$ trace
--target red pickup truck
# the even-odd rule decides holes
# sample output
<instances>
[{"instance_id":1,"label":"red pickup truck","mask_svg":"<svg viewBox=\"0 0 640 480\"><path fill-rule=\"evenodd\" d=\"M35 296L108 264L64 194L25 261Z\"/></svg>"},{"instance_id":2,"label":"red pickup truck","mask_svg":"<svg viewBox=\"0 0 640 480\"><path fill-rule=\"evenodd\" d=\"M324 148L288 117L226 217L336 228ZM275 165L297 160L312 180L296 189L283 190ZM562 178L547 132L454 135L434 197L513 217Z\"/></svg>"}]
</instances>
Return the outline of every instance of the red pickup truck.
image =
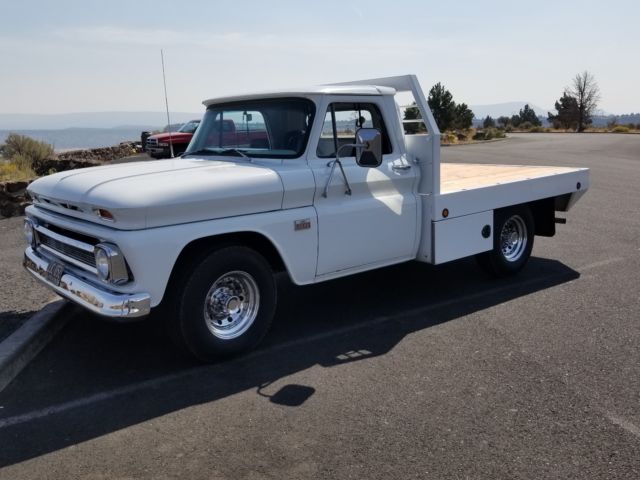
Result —
<instances>
[{"instance_id":1,"label":"red pickup truck","mask_svg":"<svg viewBox=\"0 0 640 480\"><path fill-rule=\"evenodd\" d=\"M263 129L250 129L236 128L236 123L231 119L224 119L222 123L222 131L219 127L214 129L207 140L207 143L218 144L221 146L236 147L268 148L269 144L267 132ZM146 152L151 156L155 158L168 158L171 156L170 147L170 143L173 143L174 156L181 155L185 151L201 120L193 120L182 126L177 132L156 134L147 138L146 143Z\"/></svg>"},{"instance_id":2,"label":"red pickup truck","mask_svg":"<svg viewBox=\"0 0 640 480\"><path fill-rule=\"evenodd\" d=\"M173 152L174 156L178 156L184 152L199 124L201 120L193 120L186 123L176 131L172 132L164 132L147 137L145 145L145 150L152 158L169 158L171 155L170 145L173 144Z\"/></svg>"}]
</instances>

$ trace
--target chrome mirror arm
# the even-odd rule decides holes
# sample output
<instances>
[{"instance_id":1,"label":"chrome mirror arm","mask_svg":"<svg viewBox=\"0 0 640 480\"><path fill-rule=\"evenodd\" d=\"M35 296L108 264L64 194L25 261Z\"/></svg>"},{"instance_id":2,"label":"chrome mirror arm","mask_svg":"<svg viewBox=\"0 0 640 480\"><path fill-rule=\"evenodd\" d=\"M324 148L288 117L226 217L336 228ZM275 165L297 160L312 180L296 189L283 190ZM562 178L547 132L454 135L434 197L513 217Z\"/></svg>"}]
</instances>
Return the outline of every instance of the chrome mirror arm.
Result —
<instances>
[{"instance_id":1,"label":"chrome mirror arm","mask_svg":"<svg viewBox=\"0 0 640 480\"><path fill-rule=\"evenodd\" d=\"M336 164L338 165L342 174L344 181L346 185L346 189L345 194L350 196L352 193L350 185L339 156L339 152L344 148L362 148L367 146L364 144L346 144L341 146L340 146L336 152L336 156L335 160L328 162L327 166L331 165L330 173L322 195L324 198L328 198L328 190L332 180L334 173Z\"/></svg>"}]
</instances>

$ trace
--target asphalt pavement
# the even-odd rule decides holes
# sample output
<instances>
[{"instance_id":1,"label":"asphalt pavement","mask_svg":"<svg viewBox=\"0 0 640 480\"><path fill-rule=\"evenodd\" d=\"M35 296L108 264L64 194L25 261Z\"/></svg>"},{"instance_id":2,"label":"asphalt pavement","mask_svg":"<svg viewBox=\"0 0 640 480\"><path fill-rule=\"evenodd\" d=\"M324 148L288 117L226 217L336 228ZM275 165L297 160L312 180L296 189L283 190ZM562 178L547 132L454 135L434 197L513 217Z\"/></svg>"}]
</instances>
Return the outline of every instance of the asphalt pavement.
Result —
<instances>
[{"instance_id":1,"label":"asphalt pavement","mask_svg":"<svg viewBox=\"0 0 640 480\"><path fill-rule=\"evenodd\" d=\"M70 306L61 313L71 318L66 327L0 396L0 479L43 478L204 478L208 479L307 478L417 478L638 479L640 471L640 135L513 134L507 141L442 149L444 161L577 166L591 167L592 185L553 238L536 238L532 260L520 276L505 280L490 280L468 259L440 266L407 264L308 287L296 287L280 277L280 300L274 327L257 352L209 366L196 365L176 355L155 319L128 325L108 323Z\"/></svg>"}]
</instances>

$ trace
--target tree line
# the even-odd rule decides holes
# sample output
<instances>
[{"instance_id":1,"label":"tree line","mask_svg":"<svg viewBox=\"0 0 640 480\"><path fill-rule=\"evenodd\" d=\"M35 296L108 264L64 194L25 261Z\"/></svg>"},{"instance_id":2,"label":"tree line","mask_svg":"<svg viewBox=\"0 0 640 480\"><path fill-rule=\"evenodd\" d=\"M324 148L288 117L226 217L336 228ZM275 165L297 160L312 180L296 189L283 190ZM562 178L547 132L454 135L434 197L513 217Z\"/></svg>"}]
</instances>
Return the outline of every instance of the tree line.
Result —
<instances>
[{"instance_id":1,"label":"tree line","mask_svg":"<svg viewBox=\"0 0 640 480\"><path fill-rule=\"evenodd\" d=\"M591 124L600 98L600 91L593 75L588 70L573 77L571 85L565 89L562 95L555 103L556 113L548 112L547 119L554 127L582 132ZM463 130L469 129L473 123L474 113L465 103L456 104L451 93L439 82L430 89L428 97L428 103L440 131ZM517 114L510 116L501 116L495 121L491 116L487 116L483 121L484 128L527 128L541 126L542 122L534 110L527 103ZM404 119L410 121L417 120L421 118L417 107L410 107L405 110ZM425 128L418 121L406 125L408 133L417 133Z\"/></svg>"}]
</instances>

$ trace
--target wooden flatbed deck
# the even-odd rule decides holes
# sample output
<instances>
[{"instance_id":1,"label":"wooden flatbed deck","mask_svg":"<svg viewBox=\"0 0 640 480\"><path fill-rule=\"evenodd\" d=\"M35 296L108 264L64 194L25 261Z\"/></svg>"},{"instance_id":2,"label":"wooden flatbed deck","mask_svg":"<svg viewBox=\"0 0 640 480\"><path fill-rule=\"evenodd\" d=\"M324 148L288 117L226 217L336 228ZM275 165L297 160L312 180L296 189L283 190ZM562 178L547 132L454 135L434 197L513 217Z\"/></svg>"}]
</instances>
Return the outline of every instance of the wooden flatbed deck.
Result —
<instances>
[{"instance_id":1,"label":"wooden flatbed deck","mask_svg":"<svg viewBox=\"0 0 640 480\"><path fill-rule=\"evenodd\" d=\"M566 167L532 166L474 164L441 163L441 194L456 192L520 181L533 179L567 173L576 171L578 169Z\"/></svg>"}]
</instances>

